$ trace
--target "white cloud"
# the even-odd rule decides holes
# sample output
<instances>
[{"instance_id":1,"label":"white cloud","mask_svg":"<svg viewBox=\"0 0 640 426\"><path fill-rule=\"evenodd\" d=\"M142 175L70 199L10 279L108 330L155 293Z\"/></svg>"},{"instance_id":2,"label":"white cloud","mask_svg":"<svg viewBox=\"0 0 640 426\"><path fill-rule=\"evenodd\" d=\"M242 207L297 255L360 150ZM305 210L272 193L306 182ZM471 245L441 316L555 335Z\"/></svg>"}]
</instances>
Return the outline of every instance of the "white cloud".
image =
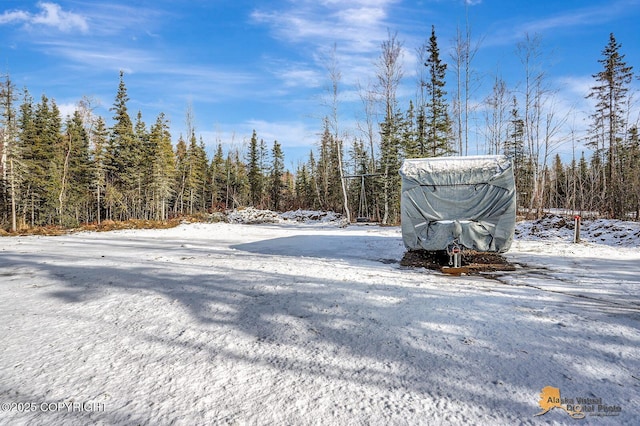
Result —
<instances>
[{"instance_id":1,"label":"white cloud","mask_svg":"<svg viewBox=\"0 0 640 426\"><path fill-rule=\"evenodd\" d=\"M592 76L564 76L557 78L557 86L563 88L563 91L568 92L581 97L585 97L591 90L594 85L594 80Z\"/></svg>"},{"instance_id":2,"label":"white cloud","mask_svg":"<svg viewBox=\"0 0 640 426\"><path fill-rule=\"evenodd\" d=\"M78 104L76 103L60 103L62 104L57 104L57 106L60 112L60 114L63 119L64 120L67 116L71 117L78 108Z\"/></svg>"},{"instance_id":3,"label":"white cloud","mask_svg":"<svg viewBox=\"0 0 640 426\"><path fill-rule=\"evenodd\" d=\"M497 45L506 45L511 44L515 41L521 39L524 34L545 34L554 30L569 30L573 28L588 27L613 21L628 12L629 2L635 2L638 0L618 0L601 6L585 7L567 11L547 17L526 22L516 22L515 25L505 22L504 27L495 34L483 42L484 46Z\"/></svg>"},{"instance_id":4,"label":"white cloud","mask_svg":"<svg viewBox=\"0 0 640 426\"><path fill-rule=\"evenodd\" d=\"M38 5L40 12L35 14L21 10L5 11L0 17L0 24L17 23L22 23L28 26L42 26L53 27L63 32L70 32L76 29L84 33L88 31L89 27L86 18L81 15L72 12L64 11L61 6L55 3L45 2L39 2Z\"/></svg>"},{"instance_id":5,"label":"white cloud","mask_svg":"<svg viewBox=\"0 0 640 426\"><path fill-rule=\"evenodd\" d=\"M314 1L306 0L299 0L280 10L256 9L251 16L255 24L266 25L275 38L295 46L311 61L303 66L298 63L283 63L276 61L273 71L283 82L283 89L299 88L322 88L330 82L327 68L333 54L341 74L341 85L343 90L369 78L382 41L386 39L388 27L395 25L389 21L389 8L396 0L355 0L347 2L335 0ZM351 96L350 101L358 101L357 97Z\"/></svg>"},{"instance_id":6,"label":"white cloud","mask_svg":"<svg viewBox=\"0 0 640 426\"><path fill-rule=\"evenodd\" d=\"M171 16L168 12L162 10L151 6L145 7L139 5L135 1L136 5L117 4L113 2L103 3L96 2L91 4L91 7L84 11L87 18L92 24L91 29L92 35L105 36L121 35L126 32L132 32L135 38L144 36L156 38L158 33L162 31L162 26L170 22Z\"/></svg>"},{"instance_id":7,"label":"white cloud","mask_svg":"<svg viewBox=\"0 0 640 426\"><path fill-rule=\"evenodd\" d=\"M0 17L0 24L6 24L14 22L25 22L29 20L31 16L27 12L21 11L5 11Z\"/></svg>"},{"instance_id":8,"label":"white cloud","mask_svg":"<svg viewBox=\"0 0 640 426\"><path fill-rule=\"evenodd\" d=\"M249 120L246 124L246 128L256 129L259 133L258 136L270 145L276 140L284 147L304 147L313 145L317 140L317 129L310 129L305 123L297 121L285 122L273 122L262 120Z\"/></svg>"},{"instance_id":9,"label":"white cloud","mask_svg":"<svg viewBox=\"0 0 640 426\"><path fill-rule=\"evenodd\" d=\"M238 148L242 151L246 149L253 131L256 130L258 139L264 140L269 150L273 146L273 142L277 140L284 149L299 149L310 148L316 144L319 139L317 127L310 128L308 124L300 121L281 121L277 122L255 119L242 122L221 125L215 125L215 130L197 130L198 137L202 137L209 155L212 155L220 142L225 150ZM171 129L175 140L184 130L178 125Z\"/></svg>"},{"instance_id":10,"label":"white cloud","mask_svg":"<svg viewBox=\"0 0 640 426\"><path fill-rule=\"evenodd\" d=\"M53 55L66 58L73 64L94 68L113 70L117 71L122 70L131 73L138 71L142 69L151 68L149 64L153 62L153 56L143 50L127 48L119 46L107 46L103 45L99 46L87 44L80 44L73 42L57 41L59 42L46 42L40 43L48 53L52 53Z\"/></svg>"},{"instance_id":11,"label":"white cloud","mask_svg":"<svg viewBox=\"0 0 640 426\"><path fill-rule=\"evenodd\" d=\"M40 24L55 27L64 32L69 32L76 28L83 32L88 31L88 25L85 18L83 16L70 12L63 11L60 5L54 3L42 2L37 4L42 10L42 12L34 16L31 21L34 24Z\"/></svg>"},{"instance_id":12,"label":"white cloud","mask_svg":"<svg viewBox=\"0 0 640 426\"><path fill-rule=\"evenodd\" d=\"M388 8L396 0L379 0L377 1L355 1L350 2L336 1L326 1L319 4L315 2L296 2L294 7L286 10L277 10L273 11L255 10L251 16L255 22L269 25L276 36L289 42L298 44L303 43L309 43L317 47L326 47L336 42L340 48L352 52L362 53L377 48L389 25L387 21L388 15Z\"/></svg>"}]
</instances>

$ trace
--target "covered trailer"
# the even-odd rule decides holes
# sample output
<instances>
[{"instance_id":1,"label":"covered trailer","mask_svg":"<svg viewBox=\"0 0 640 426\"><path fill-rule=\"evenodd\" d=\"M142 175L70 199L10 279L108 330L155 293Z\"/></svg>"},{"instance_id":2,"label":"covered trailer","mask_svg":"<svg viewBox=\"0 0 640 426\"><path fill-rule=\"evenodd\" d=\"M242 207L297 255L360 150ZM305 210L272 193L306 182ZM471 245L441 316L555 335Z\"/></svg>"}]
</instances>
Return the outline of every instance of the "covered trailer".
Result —
<instances>
[{"instance_id":1,"label":"covered trailer","mask_svg":"<svg viewBox=\"0 0 640 426\"><path fill-rule=\"evenodd\" d=\"M510 248L514 235L516 216L516 195L512 162L504 156L468 156L464 157L443 157L405 160L400 170L402 178L401 201L401 222L404 245L410 250L447 251L468 249L484 252L505 252Z\"/></svg>"}]
</instances>

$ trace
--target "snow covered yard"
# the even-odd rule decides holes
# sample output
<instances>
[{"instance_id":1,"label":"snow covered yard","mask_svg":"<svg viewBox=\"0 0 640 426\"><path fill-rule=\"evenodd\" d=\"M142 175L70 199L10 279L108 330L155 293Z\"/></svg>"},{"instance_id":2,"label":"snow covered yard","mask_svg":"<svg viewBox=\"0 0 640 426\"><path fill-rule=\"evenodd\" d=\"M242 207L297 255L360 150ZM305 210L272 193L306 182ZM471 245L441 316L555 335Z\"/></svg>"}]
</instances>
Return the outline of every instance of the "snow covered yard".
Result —
<instances>
[{"instance_id":1,"label":"snow covered yard","mask_svg":"<svg viewBox=\"0 0 640 426\"><path fill-rule=\"evenodd\" d=\"M182 225L174 229L75 234L59 237L17 237L0 239L0 404L0 424L187 424L623 424L636 425L640 418L640 248L587 243L574 245L565 237L539 239L524 231L508 254L509 260L528 265L517 271L482 277L450 277L424 270L403 268L397 264L404 253L399 228L324 226L280 223L256 225L218 223ZM582 420L575 420L557 407L540 417L539 394L546 385L561 389L563 398L601 398L602 405L621 408L617 416L601 416L598 406Z\"/></svg>"}]
</instances>

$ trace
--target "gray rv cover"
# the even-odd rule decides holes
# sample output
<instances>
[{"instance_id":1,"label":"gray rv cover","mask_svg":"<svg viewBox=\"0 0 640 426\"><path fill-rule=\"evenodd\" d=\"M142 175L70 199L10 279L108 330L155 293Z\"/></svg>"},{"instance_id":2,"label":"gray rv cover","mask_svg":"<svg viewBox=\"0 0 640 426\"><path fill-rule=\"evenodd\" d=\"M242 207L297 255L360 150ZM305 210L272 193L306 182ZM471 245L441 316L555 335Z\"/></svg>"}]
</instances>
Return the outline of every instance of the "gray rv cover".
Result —
<instances>
[{"instance_id":1,"label":"gray rv cover","mask_svg":"<svg viewBox=\"0 0 640 426\"><path fill-rule=\"evenodd\" d=\"M468 249L489 252L506 252L510 247L514 236L516 209L515 186L511 160L503 156L471 156L467 157L445 157L405 160L400 170L402 178L401 213L403 241L408 250L424 249L429 251L444 250L454 241Z\"/></svg>"}]
</instances>

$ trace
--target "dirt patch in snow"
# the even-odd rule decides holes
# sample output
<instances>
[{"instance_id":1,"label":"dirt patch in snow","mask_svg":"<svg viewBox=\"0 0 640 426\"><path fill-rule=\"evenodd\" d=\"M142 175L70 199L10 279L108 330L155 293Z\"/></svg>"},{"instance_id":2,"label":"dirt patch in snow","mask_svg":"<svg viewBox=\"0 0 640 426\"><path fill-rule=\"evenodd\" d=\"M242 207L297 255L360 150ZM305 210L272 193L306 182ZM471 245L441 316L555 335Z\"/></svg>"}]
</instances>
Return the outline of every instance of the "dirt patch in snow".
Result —
<instances>
[{"instance_id":1,"label":"dirt patch in snow","mask_svg":"<svg viewBox=\"0 0 640 426\"><path fill-rule=\"evenodd\" d=\"M466 266L470 268L470 273L474 273L498 271L510 271L515 270L515 265L511 263L503 256L497 253L470 251L472 250L463 251L462 258L462 266ZM401 266L414 267L420 267L433 270L440 270L444 266L449 266L449 257L446 251L437 251L415 250L406 252L403 258L400 262Z\"/></svg>"}]
</instances>

